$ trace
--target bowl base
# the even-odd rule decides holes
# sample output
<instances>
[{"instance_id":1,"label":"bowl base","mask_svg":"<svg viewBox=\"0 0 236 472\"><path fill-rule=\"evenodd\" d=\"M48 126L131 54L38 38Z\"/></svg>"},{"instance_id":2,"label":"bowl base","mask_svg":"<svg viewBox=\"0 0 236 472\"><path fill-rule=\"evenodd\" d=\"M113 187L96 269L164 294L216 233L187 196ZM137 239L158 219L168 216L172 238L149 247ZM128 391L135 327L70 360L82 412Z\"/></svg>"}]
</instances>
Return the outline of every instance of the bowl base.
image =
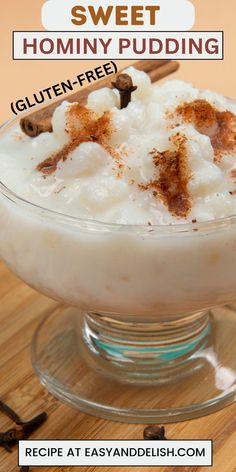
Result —
<instances>
[{"instance_id":1,"label":"bowl base","mask_svg":"<svg viewBox=\"0 0 236 472\"><path fill-rule=\"evenodd\" d=\"M32 360L35 371L44 387L57 398L82 411L96 416L127 423L165 423L181 421L209 414L230 404L236 399L236 315L232 306L214 308L210 314L198 314L199 321L193 320L197 333L189 340L183 339L187 332L186 327L181 332L180 341L177 342L176 333L170 345L170 331L166 337L166 327L159 337L150 332L152 340L148 339L149 351L142 337L136 341L137 332L131 334L129 342L118 336L114 325L107 334L103 327L99 333L99 318L81 312L77 309L61 307L44 319L34 335L32 349ZM111 349L111 339L114 345ZM157 332L159 327L155 324Z\"/></svg>"}]
</instances>

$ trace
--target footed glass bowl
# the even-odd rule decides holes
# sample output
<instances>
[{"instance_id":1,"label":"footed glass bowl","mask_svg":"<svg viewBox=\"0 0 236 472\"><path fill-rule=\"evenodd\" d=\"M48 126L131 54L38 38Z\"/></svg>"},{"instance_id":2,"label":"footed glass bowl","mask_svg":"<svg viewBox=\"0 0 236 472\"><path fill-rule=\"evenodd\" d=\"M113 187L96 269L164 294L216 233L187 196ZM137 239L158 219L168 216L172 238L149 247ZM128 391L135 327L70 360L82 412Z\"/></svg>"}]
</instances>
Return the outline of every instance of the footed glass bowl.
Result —
<instances>
[{"instance_id":1,"label":"footed glass bowl","mask_svg":"<svg viewBox=\"0 0 236 472\"><path fill-rule=\"evenodd\" d=\"M72 217L40 207L22 199L0 183L0 255L9 267L30 286L62 303L58 309L42 321L35 334L32 348L33 366L43 385L56 397L85 412L120 421L144 423L177 421L210 413L233 402L236 395L236 317L233 307L228 306L236 297L236 216L204 223L169 226L146 226L109 224ZM2 127L2 133L9 132L15 121Z\"/></svg>"}]
</instances>

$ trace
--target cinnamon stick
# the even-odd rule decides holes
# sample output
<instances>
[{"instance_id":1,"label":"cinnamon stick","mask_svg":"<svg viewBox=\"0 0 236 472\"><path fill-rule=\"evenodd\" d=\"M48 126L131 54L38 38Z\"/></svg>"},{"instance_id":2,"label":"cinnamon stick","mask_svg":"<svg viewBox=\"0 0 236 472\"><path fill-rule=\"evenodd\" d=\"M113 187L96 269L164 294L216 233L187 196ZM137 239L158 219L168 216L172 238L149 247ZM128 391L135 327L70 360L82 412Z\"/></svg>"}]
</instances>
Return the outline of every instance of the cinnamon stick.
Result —
<instances>
[{"instance_id":1,"label":"cinnamon stick","mask_svg":"<svg viewBox=\"0 0 236 472\"><path fill-rule=\"evenodd\" d=\"M111 79L109 76L105 78L96 82L96 83L56 101L52 104L31 113L20 120L20 125L23 132L31 137L35 137L44 132L52 132L52 124L51 120L54 110L65 100L72 102L78 102L82 105L86 105L87 98L89 93L103 87L111 87ZM145 71L150 77L152 82L155 82L167 76L176 71L179 67L179 63L175 61L165 60L142 60L132 64L136 69ZM123 68L119 73L122 72Z\"/></svg>"},{"instance_id":2,"label":"cinnamon stick","mask_svg":"<svg viewBox=\"0 0 236 472\"><path fill-rule=\"evenodd\" d=\"M165 60L166 63L162 65L163 66L156 69L151 70L148 74L150 78L153 83L160 80L177 71L179 67L179 63L176 61L170 61L166 62Z\"/></svg>"}]
</instances>

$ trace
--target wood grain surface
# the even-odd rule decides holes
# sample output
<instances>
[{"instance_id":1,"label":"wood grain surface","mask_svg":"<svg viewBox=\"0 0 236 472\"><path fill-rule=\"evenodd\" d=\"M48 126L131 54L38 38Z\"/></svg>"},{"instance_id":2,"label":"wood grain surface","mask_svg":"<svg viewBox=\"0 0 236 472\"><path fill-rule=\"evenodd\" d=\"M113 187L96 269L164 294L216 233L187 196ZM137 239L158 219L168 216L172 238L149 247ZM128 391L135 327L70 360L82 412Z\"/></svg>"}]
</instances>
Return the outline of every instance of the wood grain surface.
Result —
<instances>
[{"instance_id":1,"label":"wood grain surface","mask_svg":"<svg viewBox=\"0 0 236 472\"><path fill-rule=\"evenodd\" d=\"M142 439L144 425L134 425L115 423L95 418L76 411L53 398L40 384L31 366L30 349L32 336L41 318L57 308L57 303L45 297L28 287L13 275L4 265L0 263L0 397L16 410L25 420L33 415L45 410L50 415L47 421L31 438L54 439ZM165 426L168 439L214 439L214 464L213 468L199 467L162 467L158 468L150 467L141 468L117 467L112 468L106 467L43 467L31 468L32 472L52 472L56 471L71 472L77 470L84 472L98 470L98 472L118 471L127 472L137 472L141 470L147 472L155 470L163 472L200 472L212 470L216 472L236 472L236 403L216 413L199 419ZM11 455L0 448L0 472L17 472L17 447ZM13 425L0 413L0 430L4 431Z\"/></svg>"}]
</instances>

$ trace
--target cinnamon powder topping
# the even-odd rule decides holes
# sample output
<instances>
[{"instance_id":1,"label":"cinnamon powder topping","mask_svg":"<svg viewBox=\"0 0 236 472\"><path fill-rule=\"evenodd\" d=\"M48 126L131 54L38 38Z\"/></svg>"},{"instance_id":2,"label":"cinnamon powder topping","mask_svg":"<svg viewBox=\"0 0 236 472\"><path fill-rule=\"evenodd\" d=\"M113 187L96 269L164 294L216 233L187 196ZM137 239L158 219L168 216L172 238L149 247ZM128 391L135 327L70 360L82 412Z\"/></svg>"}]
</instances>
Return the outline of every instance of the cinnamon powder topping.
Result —
<instances>
[{"instance_id":1,"label":"cinnamon powder topping","mask_svg":"<svg viewBox=\"0 0 236 472\"><path fill-rule=\"evenodd\" d=\"M232 152L236 153L236 116L232 112L226 111L224 112L217 112L218 131L215 135L212 140L212 145L214 149L215 153L215 159L219 161L224 151Z\"/></svg>"},{"instance_id":2,"label":"cinnamon powder topping","mask_svg":"<svg viewBox=\"0 0 236 472\"><path fill-rule=\"evenodd\" d=\"M177 113L181 114L185 121L193 123L198 129L205 128L209 128L216 124L216 111L208 101L202 99L198 99L189 103L185 103L177 108Z\"/></svg>"},{"instance_id":3,"label":"cinnamon powder topping","mask_svg":"<svg viewBox=\"0 0 236 472\"><path fill-rule=\"evenodd\" d=\"M112 151L108 143L112 133L111 117L109 112L105 112L99 119L95 117L92 111L76 103L71 106L67 112L67 132L69 133L70 139L60 150L54 153L48 158L46 159L37 166L37 170L41 171L44 175L48 175L52 173L56 170L57 166L60 161L65 161L73 150L82 143L87 142L96 142L103 146L110 154Z\"/></svg>"},{"instance_id":4,"label":"cinnamon powder topping","mask_svg":"<svg viewBox=\"0 0 236 472\"><path fill-rule=\"evenodd\" d=\"M235 168L231 170L231 176L232 178L236 178L236 169Z\"/></svg>"},{"instance_id":5,"label":"cinnamon powder topping","mask_svg":"<svg viewBox=\"0 0 236 472\"><path fill-rule=\"evenodd\" d=\"M186 136L185 136L178 133L172 137L172 142L174 146L174 150L167 150L161 153L154 148L150 153L157 171L158 176L147 184L142 184L138 187L142 190L152 189L154 197L159 197L168 208L169 212L176 217L186 218L191 208L191 201L187 186L189 179L189 175L187 167L187 159Z\"/></svg>"},{"instance_id":6,"label":"cinnamon powder topping","mask_svg":"<svg viewBox=\"0 0 236 472\"><path fill-rule=\"evenodd\" d=\"M219 161L222 156L225 152L236 152L236 117L232 112L228 111L220 112L206 100L202 99L183 104L176 109L176 112L181 115L186 122L192 123L199 132L210 137L212 146L214 150L215 160Z\"/></svg>"}]
</instances>

